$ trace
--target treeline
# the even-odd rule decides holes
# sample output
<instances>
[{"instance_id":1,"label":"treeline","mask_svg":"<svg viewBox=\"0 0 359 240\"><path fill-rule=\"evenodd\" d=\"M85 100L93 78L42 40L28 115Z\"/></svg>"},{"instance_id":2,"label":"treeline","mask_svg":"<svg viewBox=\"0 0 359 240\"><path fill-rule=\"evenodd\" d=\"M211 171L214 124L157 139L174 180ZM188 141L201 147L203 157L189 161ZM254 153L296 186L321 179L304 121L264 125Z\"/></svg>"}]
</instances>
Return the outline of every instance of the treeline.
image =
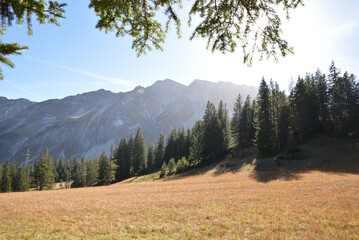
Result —
<instances>
[{"instance_id":1,"label":"treeline","mask_svg":"<svg viewBox=\"0 0 359 240\"><path fill-rule=\"evenodd\" d=\"M289 95L279 89L279 85L271 80L268 84L263 78L261 82L257 98L253 101L248 95L243 103L240 93L234 105L233 114L230 121L227 106L221 101L216 109L212 102L207 103L203 119L197 121L191 129L173 129L166 139L162 133L155 145L151 143L147 145L141 129L138 129L135 137L123 138L117 147L112 146L110 156L104 150L101 155L93 160L70 158L66 160L53 161L46 149L45 154L41 154L37 163L17 167L8 162L4 166L0 165L0 184L2 192L15 191L27 191L30 187L40 190L52 188L55 182L61 182L63 188L107 185L136 175L140 175L160 170L160 177L175 174L200 165L213 163L221 160L228 155L241 157L242 148L255 145L258 150L259 157L265 157L285 151L291 151L299 144L321 134L329 134L337 136L356 136L359 123L359 85L354 75L346 72L342 74L332 61L328 77L318 70L315 74L307 74L304 78L300 77L292 85Z\"/></svg>"}]
</instances>

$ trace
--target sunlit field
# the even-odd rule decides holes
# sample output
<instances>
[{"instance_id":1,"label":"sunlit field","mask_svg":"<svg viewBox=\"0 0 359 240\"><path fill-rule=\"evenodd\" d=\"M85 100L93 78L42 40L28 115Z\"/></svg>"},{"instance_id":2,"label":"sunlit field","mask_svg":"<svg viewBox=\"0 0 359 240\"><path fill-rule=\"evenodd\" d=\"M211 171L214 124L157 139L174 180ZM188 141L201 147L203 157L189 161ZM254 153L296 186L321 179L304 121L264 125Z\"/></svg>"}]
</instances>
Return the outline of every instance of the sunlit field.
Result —
<instances>
[{"instance_id":1,"label":"sunlit field","mask_svg":"<svg viewBox=\"0 0 359 240\"><path fill-rule=\"evenodd\" d=\"M92 238L111 239L137 238L142 239L359 239L359 175L330 173L315 171L297 174L295 178L288 180L280 179L263 182L255 178L250 168L236 172L220 173L214 168L205 172L190 176L136 183L120 183L105 187L18 193L0 194L0 239L88 239Z\"/></svg>"}]
</instances>

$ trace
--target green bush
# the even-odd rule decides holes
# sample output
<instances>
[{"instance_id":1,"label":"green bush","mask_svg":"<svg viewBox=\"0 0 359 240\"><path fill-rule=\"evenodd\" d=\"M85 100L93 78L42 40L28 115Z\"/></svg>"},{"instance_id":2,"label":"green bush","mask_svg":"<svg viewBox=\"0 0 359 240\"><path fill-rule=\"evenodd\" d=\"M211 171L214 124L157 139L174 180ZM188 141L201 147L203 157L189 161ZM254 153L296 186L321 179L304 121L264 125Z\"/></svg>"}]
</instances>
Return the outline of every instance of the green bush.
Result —
<instances>
[{"instance_id":1,"label":"green bush","mask_svg":"<svg viewBox=\"0 0 359 240\"><path fill-rule=\"evenodd\" d=\"M186 158L187 157L182 157L177 163L177 173L181 173L185 171L186 171L187 167L188 169L189 164Z\"/></svg>"}]
</instances>

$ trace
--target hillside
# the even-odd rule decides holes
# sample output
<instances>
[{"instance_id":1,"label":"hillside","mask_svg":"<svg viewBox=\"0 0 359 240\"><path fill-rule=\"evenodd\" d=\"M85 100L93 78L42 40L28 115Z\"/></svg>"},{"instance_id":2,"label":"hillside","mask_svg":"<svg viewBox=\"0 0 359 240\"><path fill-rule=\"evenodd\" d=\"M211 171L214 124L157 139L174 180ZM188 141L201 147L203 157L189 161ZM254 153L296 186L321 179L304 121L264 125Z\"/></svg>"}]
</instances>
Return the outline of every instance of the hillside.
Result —
<instances>
[{"instance_id":1,"label":"hillside","mask_svg":"<svg viewBox=\"0 0 359 240\"><path fill-rule=\"evenodd\" d=\"M22 239L26 238L47 239L61 238L72 239L94 238L109 239L255 239L357 239L359 235L358 189L359 181L358 169L359 149L358 140L334 140L327 137L313 141L303 146L304 153L312 152L296 160L283 160L280 167L275 165L273 159L261 159L267 163L258 164L248 152L245 158L238 160L232 160L203 168L183 175L160 180L130 184L126 182L118 183L111 186L38 192L12 193L0 194L0 239ZM301 162L300 166L310 163L311 167L296 167ZM273 177L264 179L257 176L269 176ZM275 169L284 174L277 175ZM340 165L346 167L340 170Z\"/></svg>"},{"instance_id":2,"label":"hillside","mask_svg":"<svg viewBox=\"0 0 359 240\"><path fill-rule=\"evenodd\" d=\"M188 86L183 85L172 80L167 79L162 81L158 81L146 88L139 86L130 92L118 93L102 90L67 97L63 99L54 99L38 103L33 103L11 115L0 122L0 163L9 160L13 160L17 163L23 162L25 152L30 149L31 157L30 162L36 160L41 152L48 148L51 155L55 158L75 156L80 157L84 156L89 159L93 159L95 155L99 155L103 149L109 152L111 144L118 145L121 138L127 138L131 133L136 134L137 128L141 127L148 143L157 141L159 134L168 134L173 128L192 127L195 121L201 119L208 100L218 104L220 100L228 103L227 107L231 112L235 100L239 93L244 96L250 95L253 99L257 92L256 88L224 82L215 83L201 80L196 80ZM11 105L20 101L8 100L0 103L0 114L5 114L3 109L18 109L17 105Z\"/></svg>"}]
</instances>

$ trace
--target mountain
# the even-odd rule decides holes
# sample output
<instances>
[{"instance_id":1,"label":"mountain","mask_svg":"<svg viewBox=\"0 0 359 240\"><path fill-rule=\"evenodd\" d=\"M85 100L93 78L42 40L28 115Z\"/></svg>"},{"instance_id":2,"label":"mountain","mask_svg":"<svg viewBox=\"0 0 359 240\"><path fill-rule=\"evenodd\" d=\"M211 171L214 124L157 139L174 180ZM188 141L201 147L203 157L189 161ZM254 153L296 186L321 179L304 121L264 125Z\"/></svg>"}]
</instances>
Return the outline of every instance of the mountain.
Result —
<instances>
[{"instance_id":1,"label":"mountain","mask_svg":"<svg viewBox=\"0 0 359 240\"><path fill-rule=\"evenodd\" d=\"M35 103L25 99L21 99L11 100L4 97L0 97L0 122L1 122L14 116L18 113L24 110L33 104Z\"/></svg>"},{"instance_id":2,"label":"mountain","mask_svg":"<svg viewBox=\"0 0 359 240\"><path fill-rule=\"evenodd\" d=\"M214 102L217 106L220 100L226 101L230 114L239 92L244 98L249 94L253 99L257 93L257 88L225 82L215 83L201 80L197 80L186 86L172 80L166 79L155 83L151 86L145 88L140 86L129 92L114 93L106 90L100 90L68 97L59 100L55 99L37 103L21 100L25 104L14 109L19 109L17 112L13 111L11 116L4 114L2 110L9 106L8 101L21 101L19 100L9 100L0 103L0 110L2 114L0 124L0 163L12 159L17 163L23 162L26 150L30 148L31 156L30 161L34 161L45 148L49 148L49 152L54 158L74 156L92 159L95 155L99 155L103 149L109 150L111 144L118 145L121 138L127 138L131 133L136 134L137 128L141 127L147 141L155 143L161 133L168 134L173 128L192 127L195 121L202 118L208 100Z\"/></svg>"}]
</instances>

